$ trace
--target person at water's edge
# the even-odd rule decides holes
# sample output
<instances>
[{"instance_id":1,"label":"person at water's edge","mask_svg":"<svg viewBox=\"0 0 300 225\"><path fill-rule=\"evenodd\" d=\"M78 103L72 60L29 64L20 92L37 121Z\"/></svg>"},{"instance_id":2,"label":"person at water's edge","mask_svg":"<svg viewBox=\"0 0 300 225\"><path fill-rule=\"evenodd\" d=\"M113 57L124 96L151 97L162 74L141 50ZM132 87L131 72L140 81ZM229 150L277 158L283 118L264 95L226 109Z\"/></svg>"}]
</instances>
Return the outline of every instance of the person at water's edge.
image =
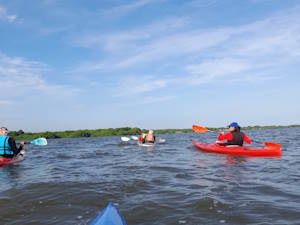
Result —
<instances>
[{"instance_id":1,"label":"person at water's edge","mask_svg":"<svg viewBox=\"0 0 300 225\"><path fill-rule=\"evenodd\" d=\"M219 141L227 140L226 146L227 145L234 145L243 146L244 142L244 140L247 144L251 144L251 139L247 137L247 135L240 131L241 129L237 122L232 122L228 127L230 132L225 134L224 132L220 133L219 137L218 138Z\"/></svg>"},{"instance_id":2,"label":"person at water's edge","mask_svg":"<svg viewBox=\"0 0 300 225\"><path fill-rule=\"evenodd\" d=\"M6 127L2 127L1 129L0 127L0 156L8 158L12 158L20 153L20 151L24 150L24 141L20 142L20 144L18 148L17 147L14 139L9 136L8 135L8 130Z\"/></svg>"}]
</instances>

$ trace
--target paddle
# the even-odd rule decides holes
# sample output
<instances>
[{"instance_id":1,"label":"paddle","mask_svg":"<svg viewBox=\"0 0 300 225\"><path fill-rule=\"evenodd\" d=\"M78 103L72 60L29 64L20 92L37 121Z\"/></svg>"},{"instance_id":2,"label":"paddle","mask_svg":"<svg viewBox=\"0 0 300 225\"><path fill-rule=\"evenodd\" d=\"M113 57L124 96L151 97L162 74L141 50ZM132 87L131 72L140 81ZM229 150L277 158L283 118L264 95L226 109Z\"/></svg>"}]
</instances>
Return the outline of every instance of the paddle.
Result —
<instances>
[{"instance_id":1,"label":"paddle","mask_svg":"<svg viewBox=\"0 0 300 225\"><path fill-rule=\"evenodd\" d=\"M195 132L200 133L204 133L209 131L207 128L196 125L193 125L192 128Z\"/></svg>"},{"instance_id":2,"label":"paddle","mask_svg":"<svg viewBox=\"0 0 300 225\"><path fill-rule=\"evenodd\" d=\"M158 141L159 144L162 144L166 142L166 140L164 139L159 138Z\"/></svg>"},{"instance_id":3,"label":"paddle","mask_svg":"<svg viewBox=\"0 0 300 225\"><path fill-rule=\"evenodd\" d=\"M138 140L138 137L134 136L131 136L131 139L134 140Z\"/></svg>"},{"instance_id":4,"label":"paddle","mask_svg":"<svg viewBox=\"0 0 300 225\"><path fill-rule=\"evenodd\" d=\"M127 142L131 140L136 140L137 142L138 138L139 137L133 136L129 137L131 138L127 137L121 137L121 141L126 142Z\"/></svg>"},{"instance_id":5,"label":"paddle","mask_svg":"<svg viewBox=\"0 0 300 225\"><path fill-rule=\"evenodd\" d=\"M280 144L275 143L271 142L265 142L261 141L263 142L255 140L250 140L255 143L260 143L258 144L263 143L263 145L267 148L272 149L277 148L281 149L282 147L282 145Z\"/></svg>"},{"instance_id":6,"label":"paddle","mask_svg":"<svg viewBox=\"0 0 300 225\"><path fill-rule=\"evenodd\" d=\"M131 139L127 137L121 137L121 141L126 142L130 141Z\"/></svg>"},{"instance_id":7,"label":"paddle","mask_svg":"<svg viewBox=\"0 0 300 225\"><path fill-rule=\"evenodd\" d=\"M25 144L31 144L35 145L44 146L48 144L47 141L47 139L45 138L39 138L35 139L31 141L25 142Z\"/></svg>"},{"instance_id":8,"label":"paddle","mask_svg":"<svg viewBox=\"0 0 300 225\"><path fill-rule=\"evenodd\" d=\"M279 144L270 142L266 142L254 140L252 140L253 142L258 143L262 143L265 147L270 149L270 148L274 149L275 148L280 148L281 150L282 146L283 145ZM204 133L210 131L206 128L201 126L196 125L193 125L192 128L195 132L200 133Z\"/></svg>"}]
</instances>

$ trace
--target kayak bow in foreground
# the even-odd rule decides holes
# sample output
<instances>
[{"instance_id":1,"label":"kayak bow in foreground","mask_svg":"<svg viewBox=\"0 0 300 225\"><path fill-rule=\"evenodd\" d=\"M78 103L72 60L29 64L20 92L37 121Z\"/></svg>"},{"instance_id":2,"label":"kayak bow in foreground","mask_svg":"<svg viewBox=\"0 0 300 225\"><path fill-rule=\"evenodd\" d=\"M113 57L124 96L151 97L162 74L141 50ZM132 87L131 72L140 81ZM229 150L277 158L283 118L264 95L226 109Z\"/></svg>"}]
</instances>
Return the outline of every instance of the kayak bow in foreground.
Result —
<instances>
[{"instance_id":1,"label":"kayak bow in foreground","mask_svg":"<svg viewBox=\"0 0 300 225\"><path fill-rule=\"evenodd\" d=\"M122 216L121 215L111 202L110 202L104 210L89 224L92 225L126 225L126 223Z\"/></svg>"},{"instance_id":2,"label":"kayak bow in foreground","mask_svg":"<svg viewBox=\"0 0 300 225\"><path fill-rule=\"evenodd\" d=\"M196 148L202 151L206 152L222 154L238 155L242 156L263 157L277 157L282 155L281 149L281 145L270 147L266 146L263 148L257 148L242 146L223 146L216 144L208 144L198 143L197 141L193 140L192 142Z\"/></svg>"}]
</instances>

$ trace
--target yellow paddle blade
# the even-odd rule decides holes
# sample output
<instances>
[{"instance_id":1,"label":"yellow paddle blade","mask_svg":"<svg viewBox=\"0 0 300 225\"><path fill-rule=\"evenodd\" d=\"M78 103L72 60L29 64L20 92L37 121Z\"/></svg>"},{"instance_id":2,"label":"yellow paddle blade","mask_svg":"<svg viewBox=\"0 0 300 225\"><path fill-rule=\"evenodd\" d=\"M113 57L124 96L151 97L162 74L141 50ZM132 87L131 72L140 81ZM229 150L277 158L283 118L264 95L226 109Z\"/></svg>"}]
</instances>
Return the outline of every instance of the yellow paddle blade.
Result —
<instances>
[{"instance_id":1,"label":"yellow paddle blade","mask_svg":"<svg viewBox=\"0 0 300 225\"><path fill-rule=\"evenodd\" d=\"M208 132L208 129L204 127L196 125L193 125L192 128L195 132L199 133L203 133Z\"/></svg>"}]
</instances>

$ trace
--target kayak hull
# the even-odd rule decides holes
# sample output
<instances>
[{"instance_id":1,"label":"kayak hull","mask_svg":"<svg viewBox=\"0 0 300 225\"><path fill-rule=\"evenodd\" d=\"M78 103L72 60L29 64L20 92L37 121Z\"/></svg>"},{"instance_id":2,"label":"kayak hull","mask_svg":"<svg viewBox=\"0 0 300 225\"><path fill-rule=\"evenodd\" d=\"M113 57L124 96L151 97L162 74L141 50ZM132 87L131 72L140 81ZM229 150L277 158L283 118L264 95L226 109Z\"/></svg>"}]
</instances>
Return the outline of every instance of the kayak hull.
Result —
<instances>
[{"instance_id":1,"label":"kayak hull","mask_svg":"<svg viewBox=\"0 0 300 225\"><path fill-rule=\"evenodd\" d=\"M144 147L152 147L156 144L152 143L144 143L138 142L138 145Z\"/></svg>"},{"instance_id":2,"label":"kayak hull","mask_svg":"<svg viewBox=\"0 0 300 225\"><path fill-rule=\"evenodd\" d=\"M208 144L198 143L198 142L194 140L192 141L196 149L200 150L204 152L234 155L241 156L262 157L279 157L282 155L281 148L257 148L241 146L230 146L232 147L227 146L223 146L216 144Z\"/></svg>"},{"instance_id":3,"label":"kayak hull","mask_svg":"<svg viewBox=\"0 0 300 225\"><path fill-rule=\"evenodd\" d=\"M20 154L13 158L9 158L1 157L0 155L0 166L4 166L8 164L12 164L23 160L25 157L25 152L24 150L20 152Z\"/></svg>"},{"instance_id":4,"label":"kayak hull","mask_svg":"<svg viewBox=\"0 0 300 225\"><path fill-rule=\"evenodd\" d=\"M109 203L105 209L89 224L92 225L126 225L126 222L118 211L114 206L112 203Z\"/></svg>"}]
</instances>

